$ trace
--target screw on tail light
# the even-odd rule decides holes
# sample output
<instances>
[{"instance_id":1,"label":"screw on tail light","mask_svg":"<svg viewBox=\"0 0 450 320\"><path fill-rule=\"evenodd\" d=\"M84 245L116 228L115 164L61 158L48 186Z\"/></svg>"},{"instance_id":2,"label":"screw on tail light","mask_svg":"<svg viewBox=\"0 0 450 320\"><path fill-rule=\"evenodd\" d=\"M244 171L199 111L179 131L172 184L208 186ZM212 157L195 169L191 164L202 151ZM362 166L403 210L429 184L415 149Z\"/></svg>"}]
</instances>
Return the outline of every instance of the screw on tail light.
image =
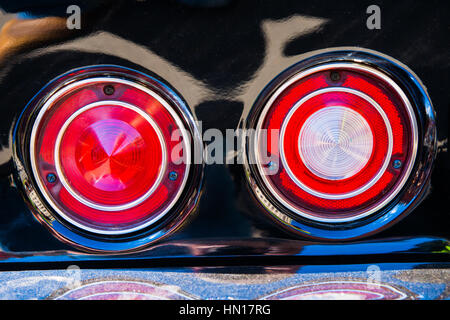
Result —
<instances>
[{"instance_id":1,"label":"screw on tail light","mask_svg":"<svg viewBox=\"0 0 450 320\"><path fill-rule=\"evenodd\" d=\"M273 80L262 92L247 116L246 130L255 129L256 134L251 142L245 144L247 178L251 191L269 216L285 229L299 235L328 240L345 240L366 236L382 230L406 215L417 205L428 186L430 171L434 159L436 131L433 109L429 98L420 81L408 68L388 57L358 49L350 51L329 51L309 58L289 68ZM274 174L266 174L265 152L276 158L280 169ZM275 138L269 134L261 134L266 131L281 133Z\"/></svg>"},{"instance_id":2,"label":"screw on tail light","mask_svg":"<svg viewBox=\"0 0 450 320\"><path fill-rule=\"evenodd\" d=\"M154 78L136 71L116 66L93 66L72 71L51 82L28 105L16 128L15 159L20 181L32 181L32 189L26 192L34 214L45 225L60 239L80 248L96 251L127 251L140 249L168 235L180 227L195 207L198 200L201 183L203 166L194 162L195 152L201 152L202 144L192 116L184 101L167 85ZM177 138L173 138L174 132L179 132Z\"/></svg>"}]
</instances>

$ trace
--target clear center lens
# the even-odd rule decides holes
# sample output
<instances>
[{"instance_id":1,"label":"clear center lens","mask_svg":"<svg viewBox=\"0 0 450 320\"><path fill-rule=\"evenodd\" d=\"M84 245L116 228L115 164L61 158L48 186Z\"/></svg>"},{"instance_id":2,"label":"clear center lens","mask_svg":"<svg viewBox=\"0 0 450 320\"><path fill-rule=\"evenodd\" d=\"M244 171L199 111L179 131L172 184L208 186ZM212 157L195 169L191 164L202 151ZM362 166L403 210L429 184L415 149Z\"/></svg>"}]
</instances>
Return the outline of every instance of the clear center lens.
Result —
<instances>
[{"instance_id":1,"label":"clear center lens","mask_svg":"<svg viewBox=\"0 0 450 320\"><path fill-rule=\"evenodd\" d=\"M324 179L333 180L342 180L353 176L359 172L365 167L371 156L373 149L373 135L370 126L362 115L350 108L341 106L329 106L321 109L312 114L305 122L300 132L298 143L300 156L308 169L315 175Z\"/></svg>"}]
</instances>

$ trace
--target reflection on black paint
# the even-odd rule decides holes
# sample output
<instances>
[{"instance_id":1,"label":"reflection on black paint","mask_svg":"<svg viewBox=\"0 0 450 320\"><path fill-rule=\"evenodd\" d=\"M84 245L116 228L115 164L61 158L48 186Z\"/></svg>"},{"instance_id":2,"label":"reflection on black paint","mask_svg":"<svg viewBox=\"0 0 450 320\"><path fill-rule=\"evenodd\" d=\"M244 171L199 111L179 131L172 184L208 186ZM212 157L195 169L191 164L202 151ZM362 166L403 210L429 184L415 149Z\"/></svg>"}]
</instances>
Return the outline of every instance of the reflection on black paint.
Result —
<instances>
[{"instance_id":1,"label":"reflection on black paint","mask_svg":"<svg viewBox=\"0 0 450 320\"><path fill-rule=\"evenodd\" d=\"M426 2L402 1L308 1L289 0L283 1L260 1L254 0L234 1L219 7L197 7L167 0L156 0L143 2L124 1L107 8L102 17L91 26L94 32L107 31L152 51L183 72L204 83L205 87L221 97L208 97L198 105L190 105L199 120L203 121L204 129L215 127L221 130L236 128L243 109L251 107L237 100L232 91L251 84L265 60L267 52L266 40L260 25L267 20L282 22L298 15L328 19L327 23L313 33L306 34L287 43L283 52L284 56L293 56L314 50L335 46L359 46L380 51L404 62L424 81L437 111L439 141L448 138L448 95L450 67L448 34L447 3L431 0ZM148 73L152 72L125 60L107 55L68 51L46 53L47 47L42 47L40 56L18 55L10 58L8 68L0 69L0 98L1 104L0 137L9 137L12 122L36 92L56 76L76 67L98 64L119 64ZM175 234L173 238L251 236L256 223L246 218L237 206L237 191L242 190L242 182L236 174L243 168L239 166L214 165L206 167L206 182L197 217L183 230ZM20 251L62 248L60 244L32 217L19 194L9 186L7 178L3 175L0 198L3 206L0 222L0 241L3 248ZM450 165L447 152L438 156L432 181L433 187L430 197L402 222L377 236L377 238L388 236L421 235L449 236L450 224L448 217L448 176ZM366 29L366 7L371 4L379 4L382 11L382 30ZM9 140L1 139L2 150L9 150ZM5 166L5 175L10 173L11 167ZM254 206L253 211L257 215L259 209ZM191 84L186 83L186 91Z\"/></svg>"}]
</instances>

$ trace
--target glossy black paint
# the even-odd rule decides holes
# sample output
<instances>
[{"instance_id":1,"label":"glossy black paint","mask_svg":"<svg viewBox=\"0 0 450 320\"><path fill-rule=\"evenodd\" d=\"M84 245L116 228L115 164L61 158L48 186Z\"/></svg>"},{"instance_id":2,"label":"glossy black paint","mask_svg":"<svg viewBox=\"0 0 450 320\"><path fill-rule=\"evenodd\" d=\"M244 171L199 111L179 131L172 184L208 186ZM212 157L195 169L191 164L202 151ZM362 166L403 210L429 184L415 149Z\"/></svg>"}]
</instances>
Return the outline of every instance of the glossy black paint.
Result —
<instances>
[{"instance_id":1,"label":"glossy black paint","mask_svg":"<svg viewBox=\"0 0 450 320\"><path fill-rule=\"evenodd\" d=\"M96 255L66 251L49 251L37 253L6 253L0 255L0 270L42 270L55 268L64 269L75 263L82 268L129 268L171 266L194 267L221 266L266 266L315 265L319 266L332 265L379 263L436 263L435 268L450 268L448 257L449 252L448 248L449 242L443 239L426 237L418 238L393 238L388 241L369 241L344 244L323 244L315 242L270 238L261 239L247 238L221 240L217 239L209 239L170 241L156 245L149 249L139 253L120 255Z\"/></svg>"},{"instance_id":2,"label":"glossy black paint","mask_svg":"<svg viewBox=\"0 0 450 320\"><path fill-rule=\"evenodd\" d=\"M25 106L44 85L61 74L77 67L98 64L117 64L161 77L179 92L198 119L204 121L204 127L237 128L243 114L247 113L262 90L275 76L313 51L332 47L353 46L376 50L400 60L414 71L424 83L436 110L438 139L441 144L448 138L448 121L450 77L448 3L441 1L416 2L412 1L324 1L314 2L292 1L235 1L223 6L211 8L188 6L172 1L159 0L146 2L121 1L94 11L84 20L81 32L72 34L65 39L36 44L17 53L2 63L0 70L0 103L1 107L0 128L0 197L3 208L0 218L0 241L2 250L15 252L71 249L55 239L34 219L17 190L11 186L11 133L14 122ZM271 225L257 221L246 214L247 209L239 199L248 198L240 166L211 165L205 168L206 177L204 191L196 218L183 230L173 235L172 240L216 237L221 238L267 236L281 238L292 238ZM442 146L436 158L430 195L404 221L368 240L409 236L429 236L449 238L450 222L448 210L450 159ZM382 10L382 30L367 30L366 25L366 9L369 4L379 4ZM255 206L249 209L257 215L259 209Z\"/></svg>"}]
</instances>

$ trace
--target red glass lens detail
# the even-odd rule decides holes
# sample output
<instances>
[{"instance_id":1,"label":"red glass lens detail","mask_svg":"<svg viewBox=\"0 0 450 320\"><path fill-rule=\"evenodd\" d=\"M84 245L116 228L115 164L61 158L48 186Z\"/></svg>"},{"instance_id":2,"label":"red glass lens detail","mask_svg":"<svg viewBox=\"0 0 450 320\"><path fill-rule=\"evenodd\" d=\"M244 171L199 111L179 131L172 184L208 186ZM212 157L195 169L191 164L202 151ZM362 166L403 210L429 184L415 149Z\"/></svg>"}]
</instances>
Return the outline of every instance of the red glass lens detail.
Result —
<instances>
[{"instance_id":1,"label":"red glass lens detail","mask_svg":"<svg viewBox=\"0 0 450 320\"><path fill-rule=\"evenodd\" d=\"M267 146L268 154L279 159L279 169L276 174L266 175L264 169L268 165L260 161L258 165L259 171L271 193L292 211L309 218L321 221L343 221L355 219L371 212L387 199L403 180L414 155L413 126L408 109L399 93L383 78L356 68L337 67L310 73L278 91L276 97L264 108L265 112L260 120L258 129L279 130L282 138L273 142L270 133L265 140L258 141L258 159L265 159L262 146ZM356 119L361 119L357 132L364 132L367 136L363 141L372 152L365 151L361 166L357 171L338 177L320 175L314 172L302 156L301 133L307 131L314 135L315 131L321 132L322 127L310 128L316 124L309 119L315 119L321 123L331 123L330 128L340 128L331 122L340 120L319 111L335 109L335 114L345 111ZM355 133L352 141L345 141L351 150L358 150L355 140L359 137ZM345 127L327 136L345 137ZM343 164L350 158L343 153L339 144L340 152L332 151L343 159ZM341 78L338 82L331 80L330 72L338 72ZM399 160L404 165L397 169L392 166L393 160ZM315 145L304 145L303 148L320 148L320 141ZM351 131L357 124L347 124ZM305 122L311 127L305 129ZM331 167L327 172L334 172ZM332 150L337 146L333 146L328 149ZM357 159L357 154L352 156Z\"/></svg>"},{"instance_id":2,"label":"red glass lens detail","mask_svg":"<svg viewBox=\"0 0 450 320\"><path fill-rule=\"evenodd\" d=\"M181 195L190 169L185 160L190 156L190 142L182 121L175 110L166 100L150 89L130 81L104 78L94 78L75 83L61 89L43 106L33 128L31 143L34 147L31 151L33 171L46 198L62 219L86 231L103 234L123 234L137 231L153 224L169 212ZM103 90L106 85L114 87L114 94L106 95ZM183 133L176 139L172 139L172 135L176 130ZM47 179L48 174L57 176L56 182ZM169 176L177 176L171 180Z\"/></svg>"},{"instance_id":3,"label":"red glass lens detail","mask_svg":"<svg viewBox=\"0 0 450 320\"><path fill-rule=\"evenodd\" d=\"M331 194L345 194L361 187L377 174L385 161L385 157L388 152L388 130L380 114L365 100L353 94L344 92L329 92L314 97L305 102L292 116L286 127L284 139L284 156L293 174L307 186L322 193ZM315 112L321 109L334 106L341 106L355 111L363 117L369 125L373 136L373 144L371 156L364 168L354 175L345 179L331 181L316 175L309 170L301 158L300 153L298 140L305 121Z\"/></svg>"},{"instance_id":4,"label":"red glass lens detail","mask_svg":"<svg viewBox=\"0 0 450 320\"><path fill-rule=\"evenodd\" d=\"M64 131L60 146L60 162L63 175L72 189L77 190L80 196L91 202L103 205L115 205L126 204L143 196L157 181L164 164L163 154L165 150L164 141L159 139L156 129L145 119L135 111L119 106L106 106L95 107L83 112L73 119Z\"/></svg>"}]
</instances>

